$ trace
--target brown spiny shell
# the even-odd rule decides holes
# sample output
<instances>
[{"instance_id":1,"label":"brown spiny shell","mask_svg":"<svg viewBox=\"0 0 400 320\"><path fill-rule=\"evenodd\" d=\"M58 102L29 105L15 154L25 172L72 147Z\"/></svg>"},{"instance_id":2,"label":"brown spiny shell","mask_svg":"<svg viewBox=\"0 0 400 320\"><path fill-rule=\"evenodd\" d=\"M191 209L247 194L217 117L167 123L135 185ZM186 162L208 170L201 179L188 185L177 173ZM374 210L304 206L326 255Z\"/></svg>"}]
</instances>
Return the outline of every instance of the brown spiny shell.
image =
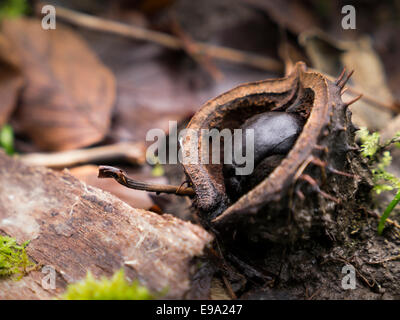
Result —
<instances>
[{"instance_id":1,"label":"brown spiny shell","mask_svg":"<svg viewBox=\"0 0 400 320\"><path fill-rule=\"evenodd\" d=\"M351 121L351 113L348 109L348 105L341 100L341 91L345 83L340 78L335 84L318 72L308 71L304 63L298 62L290 75L284 78L261 81L241 85L207 102L192 118L187 128L198 130L203 128L212 129L237 128L248 118L258 113L269 111L288 111L301 113L307 120L295 144L280 165L266 178L254 188L232 203L226 193L221 164L201 164L201 132L198 144L198 160L199 164L185 164L184 169L196 193L194 204L202 219L207 225L225 235L236 234L237 230L241 230L254 236L274 241L281 241L283 236L294 240L299 236L307 238L312 231L321 231L336 237L335 222L343 211L351 214L367 196L371 186L370 175L355 143L355 128ZM184 151L193 142L184 139L182 146Z\"/></svg>"}]
</instances>

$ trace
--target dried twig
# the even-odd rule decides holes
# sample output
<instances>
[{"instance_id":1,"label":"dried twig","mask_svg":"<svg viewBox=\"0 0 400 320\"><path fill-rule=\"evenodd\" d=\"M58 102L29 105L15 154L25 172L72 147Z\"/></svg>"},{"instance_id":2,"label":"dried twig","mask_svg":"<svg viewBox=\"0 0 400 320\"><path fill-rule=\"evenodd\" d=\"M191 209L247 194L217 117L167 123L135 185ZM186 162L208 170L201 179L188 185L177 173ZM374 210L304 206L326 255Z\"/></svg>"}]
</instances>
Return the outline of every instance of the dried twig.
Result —
<instances>
[{"instance_id":1,"label":"dried twig","mask_svg":"<svg viewBox=\"0 0 400 320\"><path fill-rule=\"evenodd\" d=\"M51 153L33 153L20 156L20 159L26 164L34 166L44 166L52 168L63 168L85 163L100 161L106 161L120 159L125 159L133 163L142 164L145 160L145 147L140 143L135 143L127 142L125 143L119 143L111 145L96 147L85 149L81 149L66 151Z\"/></svg>"},{"instance_id":2,"label":"dried twig","mask_svg":"<svg viewBox=\"0 0 400 320\"><path fill-rule=\"evenodd\" d=\"M201 49L198 47L196 42L192 39L190 35L183 30L175 16L172 16L172 30L181 41L187 54L191 56L193 60L197 62L201 66L204 68L215 81L219 81L223 78L223 74L216 66L213 62L210 56L201 52Z\"/></svg>"},{"instance_id":3,"label":"dried twig","mask_svg":"<svg viewBox=\"0 0 400 320\"><path fill-rule=\"evenodd\" d=\"M140 40L153 42L168 48L175 50L183 50L187 49L187 45L180 39L174 36L164 33L150 30L135 26L117 22L106 19L85 14L61 7L56 6L57 17L76 25L90 29L105 32L116 34ZM284 68L283 63L275 59L239 50L200 42L193 42L192 45L194 45L198 54L207 56L218 59L255 67L264 70L275 72L281 72ZM400 106L396 103L384 103L370 95L363 93L362 100L370 104L397 112L400 112ZM347 91L353 95L360 95L361 91L357 88L347 85ZM327 74L321 73L334 82L335 78ZM42 9L43 3L38 3L37 7Z\"/></svg>"},{"instance_id":4,"label":"dried twig","mask_svg":"<svg viewBox=\"0 0 400 320\"><path fill-rule=\"evenodd\" d=\"M123 170L114 167L108 166L100 166L98 176L100 178L112 178L116 180L120 184L133 189L161 193L168 193L183 196L194 196L195 192L193 188L187 187L168 185L151 184L142 182L139 182L129 178Z\"/></svg>"},{"instance_id":5,"label":"dried twig","mask_svg":"<svg viewBox=\"0 0 400 320\"><path fill-rule=\"evenodd\" d=\"M395 256L394 256L383 259L378 261L372 262L366 262L371 265L380 264L391 261L394 261L400 259L400 254Z\"/></svg>"},{"instance_id":6,"label":"dried twig","mask_svg":"<svg viewBox=\"0 0 400 320\"><path fill-rule=\"evenodd\" d=\"M309 295L308 290L308 288L306 288L306 299L309 300L313 300L314 296L315 297L321 292L322 288L320 288L316 290L315 290L313 294Z\"/></svg>"},{"instance_id":7,"label":"dried twig","mask_svg":"<svg viewBox=\"0 0 400 320\"><path fill-rule=\"evenodd\" d=\"M342 257L330 257L321 263L321 266L329 261L332 261L341 262L347 265L351 265L354 266L356 273L370 288L372 288L379 285L375 279L371 279L372 283L369 282L371 281L367 279L360 270L360 268L358 264L354 262L355 263L353 263L346 259Z\"/></svg>"},{"instance_id":8,"label":"dried twig","mask_svg":"<svg viewBox=\"0 0 400 320\"><path fill-rule=\"evenodd\" d=\"M70 23L94 30L117 34L136 39L153 42L168 48L176 50L185 49L185 45L182 40L171 35L146 29L139 27L81 13L58 6L56 7L57 18L67 21ZM214 58L247 65L270 71L279 72L282 70L283 66L281 62L272 58L262 56L238 50L200 42L195 43L200 55L201 53ZM43 3L38 3L37 8L42 8Z\"/></svg>"},{"instance_id":9,"label":"dried twig","mask_svg":"<svg viewBox=\"0 0 400 320\"><path fill-rule=\"evenodd\" d=\"M222 275L222 278L226 288L229 295L232 300L236 300L237 298L237 297L234 291L233 290L232 286L230 282L226 277L227 276Z\"/></svg>"}]
</instances>

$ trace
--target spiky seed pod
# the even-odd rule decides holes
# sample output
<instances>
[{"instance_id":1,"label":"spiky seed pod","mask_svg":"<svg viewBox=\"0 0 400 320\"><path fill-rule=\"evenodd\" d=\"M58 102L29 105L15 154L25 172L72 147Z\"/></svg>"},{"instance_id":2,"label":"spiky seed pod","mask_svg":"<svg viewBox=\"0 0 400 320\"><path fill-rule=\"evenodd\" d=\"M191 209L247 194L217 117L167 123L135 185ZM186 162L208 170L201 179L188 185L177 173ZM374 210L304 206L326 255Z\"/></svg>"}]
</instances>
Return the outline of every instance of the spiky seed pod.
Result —
<instances>
[{"instance_id":1,"label":"spiky seed pod","mask_svg":"<svg viewBox=\"0 0 400 320\"><path fill-rule=\"evenodd\" d=\"M257 241L264 239L275 241L282 241L308 237L315 232L328 234L332 237L339 237L340 233L335 222L346 214L350 214L359 209L361 203L368 200L368 194L372 186L370 173L355 143L355 128L351 121L351 113L348 108L349 104L341 101L341 91L351 75L342 74L335 83L330 81L320 73L313 71L308 71L304 63L298 62L290 75L285 78L261 81L245 84L231 90L207 102L193 117L186 128L199 131L198 154L190 155L189 164L184 164L184 170L196 193L193 203L204 223L225 238L229 238L239 234L246 235ZM253 188L236 199L232 199L227 195L222 164L203 164L202 132L198 129L237 129L247 119L257 114L272 111L297 113L305 119L304 127L288 154L272 172ZM194 140L184 139L182 145L184 151L193 148Z\"/></svg>"}]
</instances>

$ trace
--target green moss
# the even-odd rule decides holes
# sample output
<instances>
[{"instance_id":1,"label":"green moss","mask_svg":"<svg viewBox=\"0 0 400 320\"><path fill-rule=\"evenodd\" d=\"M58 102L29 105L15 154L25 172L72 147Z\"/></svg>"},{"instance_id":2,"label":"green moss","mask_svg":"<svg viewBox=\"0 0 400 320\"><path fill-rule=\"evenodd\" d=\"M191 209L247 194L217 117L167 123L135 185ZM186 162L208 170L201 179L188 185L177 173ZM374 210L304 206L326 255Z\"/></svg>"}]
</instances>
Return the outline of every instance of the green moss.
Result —
<instances>
[{"instance_id":1,"label":"green moss","mask_svg":"<svg viewBox=\"0 0 400 320\"><path fill-rule=\"evenodd\" d=\"M378 194L385 191L397 190L394 198L387 207L381 217L378 228L378 233L382 234L386 221L392 211L400 201L400 179L385 169L391 164L392 157L389 151L384 150L393 143L399 148L400 132L396 133L396 136L382 144L380 141L380 134L377 132L371 133L365 128L361 128L357 133L358 136L362 144L361 147L362 155L369 160L368 161L372 174L374 185L373 190Z\"/></svg>"},{"instance_id":2,"label":"green moss","mask_svg":"<svg viewBox=\"0 0 400 320\"><path fill-rule=\"evenodd\" d=\"M0 1L0 20L4 18L11 18L18 17L27 13L29 9L28 3L27 0L2 0L4 1Z\"/></svg>"},{"instance_id":3,"label":"green moss","mask_svg":"<svg viewBox=\"0 0 400 320\"><path fill-rule=\"evenodd\" d=\"M109 279L104 277L98 280L97 281L89 271L86 278L79 282L69 285L62 299L71 300L147 300L156 298L146 289L148 288L142 286L136 281L129 283L125 278L124 270L122 269L117 272Z\"/></svg>"},{"instance_id":4,"label":"green moss","mask_svg":"<svg viewBox=\"0 0 400 320\"><path fill-rule=\"evenodd\" d=\"M366 128L363 128L358 131L358 135L361 141L362 145L361 144L362 155L368 159L374 182L374 191L378 194L384 191L389 191L395 189L400 189L400 179L386 170L387 167L391 164L392 158L389 151L384 151L385 148L394 143L396 143L399 138L399 134L394 138L383 144L380 143L380 136L378 132L371 133L370 134Z\"/></svg>"},{"instance_id":5,"label":"green moss","mask_svg":"<svg viewBox=\"0 0 400 320\"><path fill-rule=\"evenodd\" d=\"M14 148L14 135L12 127L9 125L4 125L0 130L0 147L4 149L7 154L11 155L15 153Z\"/></svg>"},{"instance_id":6,"label":"green moss","mask_svg":"<svg viewBox=\"0 0 400 320\"><path fill-rule=\"evenodd\" d=\"M0 277L5 277L15 275L21 277L27 272L29 268L34 268L34 263L30 261L26 253L25 249L29 242L26 242L21 245L18 245L15 239L5 236L0 236Z\"/></svg>"},{"instance_id":7,"label":"green moss","mask_svg":"<svg viewBox=\"0 0 400 320\"><path fill-rule=\"evenodd\" d=\"M379 149L380 136L378 132L375 132L370 134L366 127L362 127L357 133L358 136L361 141L362 145L361 147L362 155L365 157L371 158L375 156L375 155Z\"/></svg>"}]
</instances>

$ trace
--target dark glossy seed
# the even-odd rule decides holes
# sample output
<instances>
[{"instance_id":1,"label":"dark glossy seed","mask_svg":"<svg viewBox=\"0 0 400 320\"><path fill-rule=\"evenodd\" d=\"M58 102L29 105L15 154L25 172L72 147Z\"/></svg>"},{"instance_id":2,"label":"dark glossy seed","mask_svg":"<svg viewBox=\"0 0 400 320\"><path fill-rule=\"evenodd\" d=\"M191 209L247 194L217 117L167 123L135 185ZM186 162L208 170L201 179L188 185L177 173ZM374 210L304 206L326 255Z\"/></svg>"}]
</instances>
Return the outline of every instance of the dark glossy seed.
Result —
<instances>
[{"instance_id":1,"label":"dark glossy seed","mask_svg":"<svg viewBox=\"0 0 400 320\"><path fill-rule=\"evenodd\" d=\"M256 115L246 120L240 128L242 137L243 152L247 152L245 134L245 130L250 129L254 130L254 169L253 173L247 176L243 175L236 175L235 169L240 166L235 162L234 155L233 158L232 164L225 164L223 169L227 192L232 198L236 198L262 181L265 177L269 175L291 149L303 128L304 122L302 118L296 114L284 112L268 112ZM234 134L233 139L236 139ZM232 144L232 141L227 142Z\"/></svg>"}]
</instances>

